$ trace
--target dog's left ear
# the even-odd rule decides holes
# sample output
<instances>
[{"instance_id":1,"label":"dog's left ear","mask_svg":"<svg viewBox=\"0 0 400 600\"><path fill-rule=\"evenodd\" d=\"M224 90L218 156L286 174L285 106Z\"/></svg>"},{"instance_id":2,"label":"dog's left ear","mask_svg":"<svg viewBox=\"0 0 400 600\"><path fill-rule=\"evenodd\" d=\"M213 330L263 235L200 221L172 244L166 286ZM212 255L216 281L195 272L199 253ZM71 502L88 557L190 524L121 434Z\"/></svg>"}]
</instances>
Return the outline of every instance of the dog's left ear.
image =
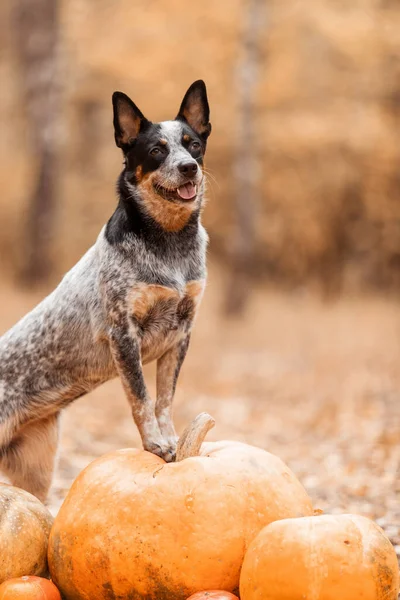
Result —
<instances>
[{"instance_id":1,"label":"dog's left ear","mask_svg":"<svg viewBox=\"0 0 400 600\"><path fill-rule=\"evenodd\" d=\"M206 87L204 81L198 80L193 83L186 92L176 119L185 121L199 136L205 140L207 139L211 132L211 124L209 121L209 114L210 114Z\"/></svg>"},{"instance_id":2,"label":"dog's left ear","mask_svg":"<svg viewBox=\"0 0 400 600\"><path fill-rule=\"evenodd\" d=\"M116 145L121 148L124 149L136 139L140 131L149 123L142 113L127 95L121 92L114 92L112 98L114 117L113 121L114 125L114 130Z\"/></svg>"}]
</instances>

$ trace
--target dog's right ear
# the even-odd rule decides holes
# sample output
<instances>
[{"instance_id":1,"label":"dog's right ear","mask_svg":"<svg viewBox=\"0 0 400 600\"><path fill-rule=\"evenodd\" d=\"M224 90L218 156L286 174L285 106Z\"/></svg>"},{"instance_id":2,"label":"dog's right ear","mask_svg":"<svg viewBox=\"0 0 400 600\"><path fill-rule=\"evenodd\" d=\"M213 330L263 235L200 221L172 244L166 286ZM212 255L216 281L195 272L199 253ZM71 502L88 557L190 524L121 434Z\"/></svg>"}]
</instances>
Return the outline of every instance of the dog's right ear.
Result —
<instances>
[{"instance_id":1,"label":"dog's right ear","mask_svg":"<svg viewBox=\"0 0 400 600\"><path fill-rule=\"evenodd\" d=\"M143 126L148 123L148 121L137 107L127 95L121 92L115 91L112 97L114 119L113 117L115 141L118 147L125 149L136 139Z\"/></svg>"}]
</instances>

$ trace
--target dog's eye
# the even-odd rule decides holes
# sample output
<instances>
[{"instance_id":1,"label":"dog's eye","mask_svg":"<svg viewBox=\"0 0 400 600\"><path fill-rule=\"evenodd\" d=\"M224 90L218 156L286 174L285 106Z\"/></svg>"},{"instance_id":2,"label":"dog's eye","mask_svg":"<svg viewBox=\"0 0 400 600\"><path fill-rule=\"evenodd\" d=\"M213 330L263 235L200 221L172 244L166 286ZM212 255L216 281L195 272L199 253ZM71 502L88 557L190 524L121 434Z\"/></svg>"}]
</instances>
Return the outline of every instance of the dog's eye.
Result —
<instances>
[{"instance_id":1,"label":"dog's eye","mask_svg":"<svg viewBox=\"0 0 400 600\"><path fill-rule=\"evenodd\" d=\"M150 154L153 156L159 155L161 152L161 151L158 147L154 147L154 148L150 150Z\"/></svg>"},{"instance_id":2,"label":"dog's eye","mask_svg":"<svg viewBox=\"0 0 400 600\"><path fill-rule=\"evenodd\" d=\"M195 141L193 141L192 144L192 149L195 150L201 149L200 148L201 146L199 142Z\"/></svg>"}]
</instances>

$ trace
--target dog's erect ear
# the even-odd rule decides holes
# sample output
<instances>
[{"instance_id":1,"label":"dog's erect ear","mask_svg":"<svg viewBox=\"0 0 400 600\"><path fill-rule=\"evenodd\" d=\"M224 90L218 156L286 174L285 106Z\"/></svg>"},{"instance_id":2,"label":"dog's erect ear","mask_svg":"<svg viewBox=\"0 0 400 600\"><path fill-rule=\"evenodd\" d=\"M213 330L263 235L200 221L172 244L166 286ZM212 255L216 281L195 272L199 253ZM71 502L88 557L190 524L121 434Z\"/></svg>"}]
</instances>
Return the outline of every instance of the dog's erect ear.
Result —
<instances>
[{"instance_id":1,"label":"dog's erect ear","mask_svg":"<svg viewBox=\"0 0 400 600\"><path fill-rule=\"evenodd\" d=\"M187 91L182 102L179 112L176 118L178 120L182 120L188 123L193 130L201 137L202 137L205 141L211 132L211 125L209 121L209 107L206 88L204 81L198 80L191 85Z\"/></svg>"},{"instance_id":2,"label":"dog's erect ear","mask_svg":"<svg viewBox=\"0 0 400 600\"><path fill-rule=\"evenodd\" d=\"M139 133L148 122L147 120L141 112L128 96L121 92L118 91L113 94L112 99L114 115L113 124L114 122L114 130L116 145L123 149L136 139Z\"/></svg>"}]
</instances>

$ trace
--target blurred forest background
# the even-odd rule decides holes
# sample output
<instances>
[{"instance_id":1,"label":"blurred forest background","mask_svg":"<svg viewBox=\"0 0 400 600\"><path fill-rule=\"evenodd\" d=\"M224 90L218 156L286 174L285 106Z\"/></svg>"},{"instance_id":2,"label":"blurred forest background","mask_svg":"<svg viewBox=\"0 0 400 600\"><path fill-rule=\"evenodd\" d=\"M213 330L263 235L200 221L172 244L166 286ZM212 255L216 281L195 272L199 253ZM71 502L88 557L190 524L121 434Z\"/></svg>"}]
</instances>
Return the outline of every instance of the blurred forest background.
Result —
<instances>
[{"instance_id":1,"label":"blurred forest background","mask_svg":"<svg viewBox=\"0 0 400 600\"><path fill-rule=\"evenodd\" d=\"M216 181L211 179L205 220L211 235L211 251L227 268L286 287L317 283L327 295L346 289L400 289L400 145L398 140L400 125L400 6L393 0L288 0L235 0L189 4L180 0L3 0L0 7L0 176L2 184L0 238L2 276L19 273L33 281L66 271L92 243L115 204L113 183L121 167L121 157L113 142L111 95L116 88L127 92L151 120L173 118L186 87L196 78L206 79L212 112L213 132L208 151L208 166Z\"/></svg>"},{"instance_id":2,"label":"blurred forest background","mask_svg":"<svg viewBox=\"0 0 400 600\"><path fill-rule=\"evenodd\" d=\"M42 298L93 242L116 205L114 187L123 159L113 140L111 95L114 90L126 91L150 120L174 118L187 87L199 77L207 82L213 130L208 149L209 190L204 219L211 238L209 283L176 394L175 415L178 432L199 412L207 409L218 422L210 437L241 439L266 448L286 460L307 488L318 507L333 511L357 512L378 519L400 553L400 316L398 301L400 277L400 4L394 0L208 0L196 3L177 0L1 0L0 13L0 334ZM65 411L59 467L53 489L52 508L56 510L77 473L93 458L112 449L141 444L119 382L109 382ZM154 370L147 374L154 395Z\"/></svg>"}]
</instances>

